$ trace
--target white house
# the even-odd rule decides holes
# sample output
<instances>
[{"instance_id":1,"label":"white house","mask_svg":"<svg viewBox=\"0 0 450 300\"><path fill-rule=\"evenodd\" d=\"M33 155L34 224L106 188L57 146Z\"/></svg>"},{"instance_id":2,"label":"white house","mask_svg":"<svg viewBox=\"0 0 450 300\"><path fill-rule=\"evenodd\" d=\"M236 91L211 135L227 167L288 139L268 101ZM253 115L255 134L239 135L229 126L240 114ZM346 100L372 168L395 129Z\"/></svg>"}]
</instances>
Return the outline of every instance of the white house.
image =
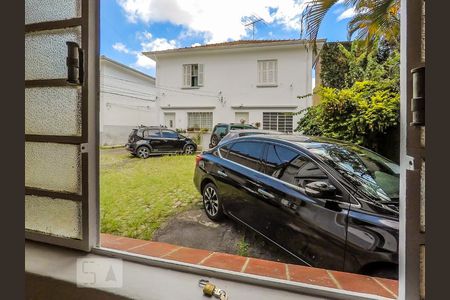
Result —
<instances>
[{"instance_id":1,"label":"white house","mask_svg":"<svg viewBox=\"0 0 450 300\"><path fill-rule=\"evenodd\" d=\"M155 78L140 72L134 69L101 55L100 62L100 145L109 145L126 144L128 136L132 128L142 124L147 125L159 125L159 108L156 104L157 95L157 91L155 87Z\"/></svg>"},{"instance_id":2,"label":"white house","mask_svg":"<svg viewBox=\"0 0 450 300\"><path fill-rule=\"evenodd\" d=\"M158 90L158 104L160 108L160 119L167 127L184 129L195 128L211 128L218 122L239 122L244 119L246 123L261 123L261 128L289 132L295 128L298 117L289 113L296 112L311 105L311 98L301 100L296 97L312 93L312 68L315 56L309 43L303 40L247 40L205 45L201 46L149 52L143 53L156 62L156 86ZM320 48L323 41L317 41Z\"/></svg>"}]
</instances>

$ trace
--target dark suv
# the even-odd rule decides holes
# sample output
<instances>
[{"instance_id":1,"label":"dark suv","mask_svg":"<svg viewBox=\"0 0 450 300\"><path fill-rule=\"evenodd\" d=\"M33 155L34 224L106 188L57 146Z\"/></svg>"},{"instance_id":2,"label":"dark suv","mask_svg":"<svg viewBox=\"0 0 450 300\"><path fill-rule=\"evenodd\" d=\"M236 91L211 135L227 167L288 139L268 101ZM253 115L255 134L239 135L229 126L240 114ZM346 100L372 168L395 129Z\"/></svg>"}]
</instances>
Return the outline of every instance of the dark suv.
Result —
<instances>
[{"instance_id":1,"label":"dark suv","mask_svg":"<svg viewBox=\"0 0 450 300\"><path fill-rule=\"evenodd\" d=\"M132 153L132 154L141 158L147 158L153 154L178 153L193 154L197 149L196 143L191 139L180 134L175 131L162 127L140 127L132 130L130 134L125 148Z\"/></svg>"},{"instance_id":2,"label":"dark suv","mask_svg":"<svg viewBox=\"0 0 450 300\"><path fill-rule=\"evenodd\" d=\"M250 129L257 129L257 128L249 124L235 123L218 123L213 129L210 141L209 147L212 148L218 145L221 139L225 136L231 131L229 130Z\"/></svg>"},{"instance_id":3,"label":"dark suv","mask_svg":"<svg viewBox=\"0 0 450 300\"><path fill-rule=\"evenodd\" d=\"M305 265L396 279L398 272L399 213L399 165L367 149L351 144L334 140L293 135L256 135L237 138L224 143L197 156L193 183L202 195L205 212L210 219L218 220L226 216L247 226L289 253Z\"/></svg>"}]
</instances>

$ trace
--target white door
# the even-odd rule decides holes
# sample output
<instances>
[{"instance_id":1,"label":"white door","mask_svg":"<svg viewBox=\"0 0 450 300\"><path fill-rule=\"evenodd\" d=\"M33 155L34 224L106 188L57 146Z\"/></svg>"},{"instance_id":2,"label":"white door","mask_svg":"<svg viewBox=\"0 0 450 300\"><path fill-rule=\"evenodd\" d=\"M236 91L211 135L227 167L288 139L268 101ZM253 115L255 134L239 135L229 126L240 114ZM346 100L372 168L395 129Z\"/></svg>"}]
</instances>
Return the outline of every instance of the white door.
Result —
<instances>
[{"instance_id":1,"label":"white door","mask_svg":"<svg viewBox=\"0 0 450 300\"><path fill-rule=\"evenodd\" d=\"M235 115L235 123L243 123L248 124L249 120L249 113L247 112L236 112ZM242 121L243 120L245 121Z\"/></svg>"},{"instance_id":2,"label":"white door","mask_svg":"<svg viewBox=\"0 0 450 300\"><path fill-rule=\"evenodd\" d=\"M175 128L175 113L166 113L164 114L165 118L165 126L168 128Z\"/></svg>"}]
</instances>

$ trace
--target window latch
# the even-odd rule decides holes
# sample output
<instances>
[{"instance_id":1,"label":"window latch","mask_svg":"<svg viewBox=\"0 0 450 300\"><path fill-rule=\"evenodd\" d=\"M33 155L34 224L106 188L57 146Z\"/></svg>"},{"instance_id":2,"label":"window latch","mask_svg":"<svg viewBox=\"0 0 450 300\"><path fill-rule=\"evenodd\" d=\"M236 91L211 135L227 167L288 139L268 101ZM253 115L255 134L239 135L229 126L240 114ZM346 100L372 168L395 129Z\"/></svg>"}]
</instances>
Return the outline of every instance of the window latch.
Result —
<instances>
[{"instance_id":1,"label":"window latch","mask_svg":"<svg viewBox=\"0 0 450 300\"><path fill-rule=\"evenodd\" d=\"M83 83L84 70L83 65L84 65L83 60L83 51L76 42L66 42L67 48L67 56L66 60L67 70L67 82L73 85L82 85Z\"/></svg>"}]
</instances>

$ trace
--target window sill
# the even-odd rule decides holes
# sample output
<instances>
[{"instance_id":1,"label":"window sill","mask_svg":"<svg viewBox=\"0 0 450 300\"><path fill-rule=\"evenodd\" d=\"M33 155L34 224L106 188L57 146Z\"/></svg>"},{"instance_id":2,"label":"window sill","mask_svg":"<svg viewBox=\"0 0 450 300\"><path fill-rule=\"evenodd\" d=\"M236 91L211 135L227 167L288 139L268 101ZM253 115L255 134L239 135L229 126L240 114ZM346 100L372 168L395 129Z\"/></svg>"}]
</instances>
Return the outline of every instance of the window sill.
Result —
<instances>
[{"instance_id":1,"label":"window sill","mask_svg":"<svg viewBox=\"0 0 450 300\"><path fill-rule=\"evenodd\" d=\"M68 249L36 242L26 241L25 246L25 268L27 279L27 296L39 296L43 299L55 298L55 296L67 296L71 299L76 298L74 294L83 295L85 299L92 299L101 292L103 299L156 299L160 300L183 299L206 299L202 294L202 290L198 285L199 279L207 279L226 291L231 299L246 299L250 300L265 299L308 300L323 299L314 296L300 295L294 292L278 290L270 287L263 287L250 284L216 278L210 276L171 270L167 268L156 267L134 262L123 260L123 288L84 288L80 289L76 287L76 264L78 258L101 258L106 256Z\"/></svg>"},{"instance_id":2,"label":"window sill","mask_svg":"<svg viewBox=\"0 0 450 300\"><path fill-rule=\"evenodd\" d=\"M261 85L263 84L259 84L255 86L258 88L271 88L278 87L278 84L267 84Z\"/></svg>"},{"instance_id":3,"label":"window sill","mask_svg":"<svg viewBox=\"0 0 450 300\"><path fill-rule=\"evenodd\" d=\"M198 286L198 280L202 278L207 279L226 290L231 299L284 299L288 300L340 299L381 299L385 300L390 298L337 289L298 282L288 281L284 279L267 277L208 267L206 263L201 266L192 261L194 254L188 255L189 259L170 260L158 257L165 255L153 253L154 257L150 257L137 253L126 253L118 250L102 249L95 249L95 253L90 253L29 241L25 242L25 270L28 278L39 278L39 280L31 279L35 284L27 283L27 295L39 294L44 298L52 296L77 293L85 295L87 299L100 292L108 294L110 299L148 299L149 295L154 299L199 299L203 298L201 290ZM78 258L100 258L111 257L123 259L123 288L95 288L79 290L76 286L76 264ZM143 243L151 243L146 241L110 236L109 241L109 248L115 243L117 248L127 244L130 248L136 248ZM190 249L198 251L209 252L204 250ZM51 285L51 289L43 287ZM352 284L352 278L347 278ZM157 250L156 246L153 251Z\"/></svg>"},{"instance_id":4,"label":"window sill","mask_svg":"<svg viewBox=\"0 0 450 300\"><path fill-rule=\"evenodd\" d=\"M180 89L187 90L200 89L202 86L195 86L191 87L183 87Z\"/></svg>"}]
</instances>

